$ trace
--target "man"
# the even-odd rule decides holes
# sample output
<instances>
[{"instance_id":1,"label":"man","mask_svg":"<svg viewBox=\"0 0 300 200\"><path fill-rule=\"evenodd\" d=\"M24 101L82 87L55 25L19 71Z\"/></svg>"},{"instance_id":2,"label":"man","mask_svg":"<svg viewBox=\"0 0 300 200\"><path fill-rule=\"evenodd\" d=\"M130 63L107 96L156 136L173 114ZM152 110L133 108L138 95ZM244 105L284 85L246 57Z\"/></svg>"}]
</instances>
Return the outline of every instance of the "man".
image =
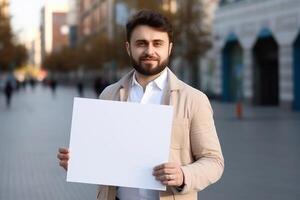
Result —
<instances>
[{"instance_id":1,"label":"man","mask_svg":"<svg viewBox=\"0 0 300 200\"><path fill-rule=\"evenodd\" d=\"M4 91L6 99L6 105L9 109L11 102L11 100L13 92L13 88L12 84L10 80L7 80L6 85L5 83Z\"/></svg>"},{"instance_id":2,"label":"man","mask_svg":"<svg viewBox=\"0 0 300 200\"><path fill-rule=\"evenodd\" d=\"M126 26L127 36L126 48L131 61L131 65L135 69L126 75L118 82L107 87L100 96L100 99L146 103L172 105L174 110L173 122L169 162L154 167L153 174L158 181L167 186L167 191L163 192L130 188L107 186L99 186L97 199L102 200L112 200L116 199L125 200L142 200L140 199L163 200L179 199L182 200L197 200L197 191L202 190L209 185L215 182L221 177L224 167L224 162L218 138L215 129L212 111L209 101L203 93L189 86L176 78L167 66L173 45L172 27L166 18L157 12L146 10L142 10L133 16L128 22ZM67 170L69 155L68 149L60 147L58 155L60 161L60 165Z\"/></svg>"}]
</instances>

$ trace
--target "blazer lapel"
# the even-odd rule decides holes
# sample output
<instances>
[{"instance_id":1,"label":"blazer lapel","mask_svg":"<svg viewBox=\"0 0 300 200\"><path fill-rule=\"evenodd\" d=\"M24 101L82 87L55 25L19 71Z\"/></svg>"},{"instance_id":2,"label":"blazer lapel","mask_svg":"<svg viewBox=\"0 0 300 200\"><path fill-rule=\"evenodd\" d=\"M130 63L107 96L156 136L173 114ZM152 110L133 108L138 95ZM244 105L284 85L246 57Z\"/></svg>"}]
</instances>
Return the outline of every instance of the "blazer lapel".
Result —
<instances>
[{"instance_id":1,"label":"blazer lapel","mask_svg":"<svg viewBox=\"0 0 300 200\"><path fill-rule=\"evenodd\" d=\"M130 85L132 80L132 75L133 77L134 70L132 70L127 74L120 80L120 84L121 86L119 92L120 97L120 101L127 101L129 92Z\"/></svg>"},{"instance_id":2,"label":"blazer lapel","mask_svg":"<svg viewBox=\"0 0 300 200\"><path fill-rule=\"evenodd\" d=\"M163 99L162 104L167 105L176 105L176 100L175 96L176 96L178 91L182 88L182 84L181 83L174 73L168 68L167 67L168 73L168 83L166 87L166 89L163 95Z\"/></svg>"}]
</instances>

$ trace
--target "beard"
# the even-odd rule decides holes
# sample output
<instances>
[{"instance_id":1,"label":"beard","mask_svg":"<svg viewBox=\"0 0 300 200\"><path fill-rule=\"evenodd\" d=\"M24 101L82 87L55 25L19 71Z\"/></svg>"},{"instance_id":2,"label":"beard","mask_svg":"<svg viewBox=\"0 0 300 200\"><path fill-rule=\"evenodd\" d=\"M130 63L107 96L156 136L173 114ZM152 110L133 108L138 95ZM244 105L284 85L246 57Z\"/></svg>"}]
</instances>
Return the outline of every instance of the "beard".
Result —
<instances>
[{"instance_id":1,"label":"beard","mask_svg":"<svg viewBox=\"0 0 300 200\"><path fill-rule=\"evenodd\" d=\"M130 60L131 64L136 71L141 74L145 76L151 76L156 75L160 73L166 68L169 63L169 58L164 59L166 60L161 61L160 58L148 55L144 55L138 58L140 59L136 60L132 57L132 54L130 54ZM157 63L154 67L152 63L146 64L142 62L146 60L158 62Z\"/></svg>"}]
</instances>

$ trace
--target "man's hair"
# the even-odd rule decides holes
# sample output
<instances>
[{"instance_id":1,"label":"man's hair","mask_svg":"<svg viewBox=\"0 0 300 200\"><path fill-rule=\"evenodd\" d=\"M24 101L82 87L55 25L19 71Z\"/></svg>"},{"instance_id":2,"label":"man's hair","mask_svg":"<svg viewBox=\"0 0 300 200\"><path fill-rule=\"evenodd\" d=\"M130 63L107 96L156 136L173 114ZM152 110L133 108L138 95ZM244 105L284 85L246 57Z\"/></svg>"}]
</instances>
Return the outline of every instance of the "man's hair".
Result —
<instances>
[{"instance_id":1,"label":"man's hair","mask_svg":"<svg viewBox=\"0 0 300 200\"><path fill-rule=\"evenodd\" d=\"M150 10L141 10L134 15L130 18L126 25L126 33L127 41L130 42L130 39L133 31L137 26L142 25L146 25L151 27L159 31L163 32L167 32L169 39L170 42L174 41L173 40L173 34L172 25L165 16L164 16L160 13L156 11Z\"/></svg>"}]
</instances>

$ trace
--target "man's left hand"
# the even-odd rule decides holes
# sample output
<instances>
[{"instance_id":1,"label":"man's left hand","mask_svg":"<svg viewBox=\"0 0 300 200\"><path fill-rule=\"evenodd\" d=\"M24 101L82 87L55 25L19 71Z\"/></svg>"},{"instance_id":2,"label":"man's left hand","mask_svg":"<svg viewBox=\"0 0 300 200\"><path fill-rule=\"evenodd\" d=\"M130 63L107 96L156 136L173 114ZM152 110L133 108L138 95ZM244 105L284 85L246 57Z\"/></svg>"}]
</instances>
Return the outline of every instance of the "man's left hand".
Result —
<instances>
[{"instance_id":1,"label":"man's left hand","mask_svg":"<svg viewBox=\"0 0 300 200\"><path fill-rule=\"evenodd\" d=\"M153 175L157 178L155 179L158 180L164 185L169 186L174 186L178 187L183 185L184 181L184 176L180 165L176 163L165 163L155 167L153 171Z\"/></svg>"}]
</instances>

